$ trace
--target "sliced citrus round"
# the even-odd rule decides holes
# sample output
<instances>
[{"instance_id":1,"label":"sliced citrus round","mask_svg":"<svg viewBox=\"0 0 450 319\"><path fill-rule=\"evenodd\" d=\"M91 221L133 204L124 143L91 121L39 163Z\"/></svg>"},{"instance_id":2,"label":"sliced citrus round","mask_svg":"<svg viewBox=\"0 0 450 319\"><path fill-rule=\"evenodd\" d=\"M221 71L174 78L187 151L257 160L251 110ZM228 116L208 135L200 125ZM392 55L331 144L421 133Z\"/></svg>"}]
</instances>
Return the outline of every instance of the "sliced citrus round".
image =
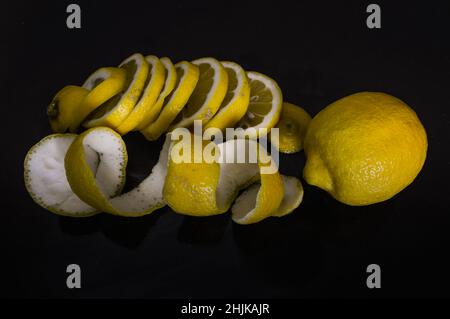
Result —
<instances>
[{"instance_id":1,"label":"sliced citrus round","mask_svg":"<svg viewBox=\"0 0 450 319\"><path fill-rule=\"evenodd\" d=\"M175 68L177 75L177 82L174 90L165 98L163 107L157 119L147 127L140 131L148 140L156 140L163 134L166 132L169 126L181 110L185 105L195 88L199 78L199 68L195 65L186 61L183 61L176 64Z\"/></svg>"},{"instance_id":2,"label":"sliced citrus round","mask_svg":"<svg viewBox=\"0 0 450 319\"><path fill-rule=\"evenodd\" d=\"M76 117L80 105L83 100L88 94L90 90L77 86L69 85L60 90L55 96L47 108L47 113L52 130L57 133L63 133L67 131L73 124Z\"/></svg>"},{"instance_id":3,"label":"sliced citrus round","mask_svg":"<svg viewBox=\"0 0 450 319\"><path fill-rule=\"evenodd\" d=\"M146 60L149 66L149 72L145 83L143 92L139 100L128 116L119 126L116 131L123 135L124 135L138 126L152 108L158 97L164 84L165 76L164 66L156 56L150 55L145 57Z\"/></svg>"},{"instance_id":4,"label":"sliced citrus round","mask_svg":"<svg viewBox=\"0 0 450 319\"><path fill-rule=\"evenodd\" d=\"M237 122L243 117L247 110L249 104L250 88L246 73L243 68L234 62L222 61L221 63L224 67L228 75L228 87L227 92L218 110L211 120L207 122L205 129L212 128L217 128L221 130L234 127Z\"/></svg>"},{"instance_id":5,"label":"sliced citrus round","mask_svg":"<svg viewBox=\"0 0 450 319\"><path fill-rule=\"evenodd\" d=\"M202 120L203 125L212 118L219 108L226 94L228 85L228 76L227 72L220 62L215 59L210 57L206 57L192 61L194 65L198 66L200 74L198 82L188 101L179 114L175 122L171 127L170 130L179 127L189 127L193 124L195 120Z\"/></svg>"},{"instance_id":6,"label":"sliced citrus round","mask_svg":"<svg viewBox=\"0 0 450 319\"><path fill-rule=\"evenodd\" d=\"M272 144L282 153L294 153L300 151L303 147L303 143L309 123L311 120L311 116L302 108L290 103L285 102L284 101L280 118L276 126L279 130L278 138L271 139Z\"/></svg>"},{"instance_id":7,"label":"sliced citrus round","mask_svg":"<svg viewBox=\"0 0 450 319\"><path fill-rule=\"evenodd\" d=\"M250 102L246 113L242 119L238 122L237 126L243 129L243 135L253 138L269 133L269 130L275 126L280 117L282 106L282 93L277 83L272 79L267 76L257 72L247 72L247 76L249 80L250 88ZM267 131L265 132L259 129L267 129Z\"/></svg>"},{"instance_id":8,"label":"sliced citrus round","mask_svg":"<svg viewBox=\"0 0 450 319\"><path fill-rule=\"evenodd\" d=\"M78 128L87 116L98 107L117 94L121 92L125 84L126 78L126 73L123 69L112 67L105 67L97 70L92 74L88 78L83 85L83 88L88 92L71 114L71 123L69 129L72 133L76 132Z\"/></svg>"},{"instance_id":9,"label":"sliced citrus round","mask_svg":"<svg viewBox=\"0 0 450 319\"><path fill-rule=\"evenodd\" d=\"M149 176L144 179L139 185L128 192L115 196L109 196L108 189L112 187L109 179L115 175L124 176L127 162L126 150L125 145L120 135L108 127L98 127L86 131L77 137L67 152L65 160L67 179L74 192L85 202L99 210L113 214L130 217L143 216L165 205L162 192L167 166L167 155L171 138L167 138L162 150L158 161ZM90 152L97 154L99 163L97 168L90 165L86 160L86 155Z\"/></svg>"},{"instance_id":10,"label":"sliced citrus round","mask_svg":"<svg viewBox=\"0 0 450 319\"><path fill-rule=\"evenodd\" d=\"M25 184L27 189L34 201L44 208L56 214L75 217L82 217L94 215L98 211L80 199L72 190L67 178L64 163L66 152L78 135L72 134L54 134L46 137L31 148L27 154L24 163L24 174ZM117 174L112 174L107 180L109 187L105 188L105 192L111 196L116 195L122 188L125 182L124 177ZM89 150L86 154L86 160L89 166L100 169L98 158L96 154Z\"/></svg>"},{"instance_id":11,"label":"sliced citrus round","mask_svg":"<svg viewBox=\"0 0 450 319\"><path fill-rule=\"evenodd\" d=\"M282 217L294 211L302 202L304 193L302 185L299 179L293 176L289 176L281 175L284 191L284 196L280 205L274 212L271 216L278 217ZM245 206L255 203L257 199L258 193L261 187L261 183L258 182L253 184L247 189L243 193L241 198L235 204L234 210L240 209L243 211L249 209L244 209Z\"/></svg>"},{"instance_id":12,"label":"sliced citrus round","mask_svg":"<svg viewBox=\"0 0 450 319\"><path fill-rule=\"evenodd\" d=\"M156 119L160 112L166 97L173 91L177 82L177 74L174 66L170 59L166 57L164 57L159 60L163 64L165 75L165 81L162 89L156 101L151 108L147 110L146 114L144 114L141 121L134 130L142 130L150 124Z\"/></svg>"},{"instance_id":13,"label":"sliced citrus round","mask_svg":"<svg viewBox=\"0 0 450 319\"><path fill-rule=\"evenodd\" d=\"M118 66L126 71L126 82L123 91L111 98L100 106L93 112L89 115L83 124L86 128L90 128L100 126L106 126L115 129L125 120L132 111L139 99L143 91L148 72L149 67L147 62L141 54L136 53L125 60Z\"/></svg>"}]
</instances>

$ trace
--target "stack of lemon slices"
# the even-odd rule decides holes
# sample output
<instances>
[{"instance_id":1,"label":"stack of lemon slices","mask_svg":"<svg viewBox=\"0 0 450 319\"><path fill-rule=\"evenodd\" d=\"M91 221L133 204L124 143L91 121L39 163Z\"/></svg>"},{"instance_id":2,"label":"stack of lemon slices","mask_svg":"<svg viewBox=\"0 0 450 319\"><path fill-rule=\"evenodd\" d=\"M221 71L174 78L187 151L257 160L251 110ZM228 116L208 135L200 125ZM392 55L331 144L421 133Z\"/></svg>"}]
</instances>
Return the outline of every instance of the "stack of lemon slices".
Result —
<instances>
[{"instance_id":1,"label":"stack of lemon slices","mask_svg":"<svg viewBox=\"0 0 450 319\"><path fill-rule=\"evenodd\" d=\"M201 121L204 129L213 128L223 131L227 128L239 128L248 138L244 144L233 139L217 145L217 153L227 157L226 150L234 147L238 153L262 137L259 129L279 128L279 138L269 137L280 152L293 153L301 150L305 132L311 118L301 107L283 102L282 93L275 80L258 72L246 71L237 63L206 57L189 62L182 61L175 64L167 57L159 58L153 55L144 56L138 53L127 58L116 67L102 67L89 76L81 86L69 85L60 90L53 99L47 109L50 125L55 134L46 137L30 149L25 160L25 184L32 197L38 204L55 213L71 216L88 216L100 211L125 216L140 216L151 212L167 204L177 213L198 216L207 216L226 212L231 208L234 222L245 224L254 223L270 216L284 216L300 205L304 193L299 178L281 175L278 171L272 174L261 173L262 163L175 163L170 157L169 150L177 144L171 141L170 132L177 128L192 128L194 121ZM138 130L148 141L154 141L165 135L166 141L161 151L159 160L149 176L134 189L122 194L126 174L127 156L126 146L121 136Z\"/></svg>"}]
</instances>

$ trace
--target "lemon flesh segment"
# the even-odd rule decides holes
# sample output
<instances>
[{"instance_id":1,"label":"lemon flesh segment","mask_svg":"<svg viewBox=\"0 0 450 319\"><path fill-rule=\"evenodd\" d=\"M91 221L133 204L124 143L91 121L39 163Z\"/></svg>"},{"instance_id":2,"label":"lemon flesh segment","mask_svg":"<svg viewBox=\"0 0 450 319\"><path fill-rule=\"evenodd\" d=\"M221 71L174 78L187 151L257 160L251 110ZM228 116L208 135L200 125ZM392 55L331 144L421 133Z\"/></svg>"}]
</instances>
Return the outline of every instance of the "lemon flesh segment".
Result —
<instances>
[{"instance_id":1,"label":"lemon flesh segment","mask_svg":"<svg viewBox=\"0 0 450 319\"><path fill-rule=\"evenodd\" d=\"M271 142L280 152L289 154L299 152L303 147L303 143L308 126L311 120L311 116L302 108L290 103L285 102L284 101L280 118L276 126L279 130L279 139L272 139Z\"/></svg>"},{"instance_id":2,"label":"lemon flesh segment","mask_svg":"<svg viewBox=\"0 0 450 319\"><path fill-rule=\"evenodd\" d=\"M164 84L165 76L164 66L156 56L150 55L145 57L146 60L149 66L149 72L144 87L143 93L136 105L128 116L119 126L116 131L123 135L124 135L137 127L146 117L148 113L152 108L158 97Z\"/></svg>"},{"instance_id":3,"label":"lemon flesh segment","mask_svg":"<svg viewBox=\"0 0 450 319\"><path fill-rule=\"evenodd\" d=\"M202 120L203 125L206 123L212 118L219 108L227 92L228 82L228 74L227 72L220 62L213 58L207 57L192 61L193 64L199 67L199 78L195 88L186 104L179 114L175 121L176 123L171 126L170 130L179 127L189 127L193 124L195 120Z\"/></svg>"},{"instance_id":4,"label":"lemon flesh segment","mask_svg":"<svg viewBox=\"0 0 450 319\"><path fill-rule=\"evenodd\" d=\"M47 113L52 131L56 133L64 133L72 126L75 121L80 105L89 92L87 89L77 86L69 85L60 90L51 101L47 108Z\"/></svg>"},{"instance_id":5,"label":"lemon flesh segment","mask_svg":"<svg viewBox=\"0 0 450 319\"><path fill-rule=\"evenodd\" d=\"M120 135L111 129L104 127L90 129L78 136L67 152L65 163L68 181L74 191L82 200L101 211L128 217L135 217L147 214L165 205L162 194L162 190L167 168L167 156L170 139L166 140L158 162L152 170L151 174L147 177L136 187L128 192L115 196L109 196L107 191L113 187L110 180L111 176L125 176L127 157L126 147ZM97 169L89 165L86 160L86 155L91 150L100 157Z\"/></svg>"},{"instance_id":6,"label":"lemon flesh segment","mask_svg":"<svg viewBox=\"0 0 450 319\"><path fill-rule=\"evenodd\" d=\"M163 107L157 119L147 127L140 131L145 137L147 139L152 141L157 139L166 132L169 126L185 105L194 90L199 79L199 68L195 65L186 61L183 61L176 64L175 68L177 76L177 82L173 91L165 98Z\"/></svg>"},{"instance_id":7,"label":"lemon flesh segment","mask_svg":"<svg viewBox=\"0 0 450 319\"><path fill-rule=\"evenodd\" d=\"M267 76L257 72L247 72L247 76L249 80L250 90L250 100L247 111L243 118L238 122L237 126L243 129L245 135L254 138L258 137L262 132L265 135L264 131L260 132L259 129L266 128L268 133L270 129L274 127L279 120L282 108L282 103L283 99L281 90L276 82Z\"/></svg>"},{"instance_id":8,"label":"lemon flesh segment","mask_svg":"<svg viewBox=\"0 0 450 319\"><path fill-rule=\"evenodd\" d=\"M250 94L250 87L246 73L243 68L234 62L222 61L221 63L225 69L228 75L228 87L227 92L218 110L211 120L207 122L205 129L212 128L223 130L234 127L237 122L244 116L248 109Z\"/></svg>"},{"instance_id":9,"label":"lemon flesh segment","mask_svg":"<svg viewBox=\"0 0 450 319\"><path fill-rule=\"evenodd\" d=\"M123 91L116 95L100 106L93 112L88 117L83 124L86 128L105 126L115 129L129 116L139 99L143 90L147 76L149 67L147 62L141 54L134 54L122 62L122 63L118 66L126 71L126 82Z\"/></svg>"},{"instance_id":10,"label":"lemon flesh segment","mask_svg":"<svg viewBox=\"0 0 450 319\"><path fill-rule=\"evenodd\" d=\"M64 165L64 160L67 150L75 139L76 134L53 134L44 138L32 147L27 154L24 163L24 177L26 189L34 201L42 207L56 214L75 217L81 217L90 216L96 213L96 209L87 204L74 194L67 180ZM91 158L92 164L96 165L96 158Z\"/></svg>"},{"instance_id":11,"label":"lemon flesh segment","mask_svg":"<svg viewBox=\"0 0 450 319\"><path fill-rule=\"evenodd\" d=\"M422 168L426 159L428 142L426 132L416 113L406 104L398 98L379 92L359 92L340 99L332 103L322 110L314 117L309 125L304 142L304 147L307 160L303 171L303 175L307 183L323 189L330 193L334 198L343 203L356 206L372 204L388 200L412 183Z\"/></svg>"},{"instance_id":12,"label":"lemon flesh segment","mask_svg":"<svg viewBox=\"0 0 450 319\"><path fill-rule=\"evenodd\" d=\"M81 124L88 116L91 113L100 106L122 91L126 82L126 72L124 69L113 67L104 67L97 70L88 77L82 87L89 91L89 92L82 101L77 109L72 116L72 122L70 126L70 132L75 133Z\"/></svg>"},{"instance_id":13,"label":"lemon flesh segment","mask_svg":"<svg viewBox=\"0 0 450 319\"><path fill-rule=\"evenodd\" d=\"M134 130L138 130L139 131L143 129L153 122L158 116L160 112L166 97L173 91L177 82L177 74L174 66L170 59L166 57L159 59L164 68L164 75L165 79L163 87L156 101L153 105L143 116L141 121Z\"/></svg>"}]
</instances>

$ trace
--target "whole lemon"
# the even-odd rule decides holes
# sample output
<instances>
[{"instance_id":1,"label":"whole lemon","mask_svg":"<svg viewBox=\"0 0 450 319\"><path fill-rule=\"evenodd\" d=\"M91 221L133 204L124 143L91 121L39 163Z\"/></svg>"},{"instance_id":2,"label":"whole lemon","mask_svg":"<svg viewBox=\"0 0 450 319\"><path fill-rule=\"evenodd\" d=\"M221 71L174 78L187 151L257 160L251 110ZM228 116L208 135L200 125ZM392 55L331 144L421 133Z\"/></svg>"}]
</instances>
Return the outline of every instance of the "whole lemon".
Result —
<instances>
[{"instance_id":1,"label":"whole lemon","mask_svg":"<svg viewBox=\"0 0 450 319\"><path fill-rule=\"evenodd\" d=\"M367 205L387 200L397 194L411 183L419 173L426 159L427 147L427 138L425 130L415 112L407 105L399 99L387 94L374 92L361 92L343 98L331 104L317 114L310 123L305 139L305 150L307 161L303 171L304 178L309 184L317 186L327 191L337 200L349 205Z\"/></svg>"}]
</instances>

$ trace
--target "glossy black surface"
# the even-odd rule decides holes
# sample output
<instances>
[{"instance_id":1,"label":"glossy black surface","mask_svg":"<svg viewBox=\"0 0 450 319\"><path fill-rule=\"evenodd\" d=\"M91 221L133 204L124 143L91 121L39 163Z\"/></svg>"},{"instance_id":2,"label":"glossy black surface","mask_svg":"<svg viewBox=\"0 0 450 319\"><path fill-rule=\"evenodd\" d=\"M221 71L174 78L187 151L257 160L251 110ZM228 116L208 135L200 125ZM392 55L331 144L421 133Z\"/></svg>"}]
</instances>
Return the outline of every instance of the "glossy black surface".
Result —
<instances>
[{"instance_id":1,"label":"glossy black surface","mask_svg":"<svg viewBox=\"0 0 450 319\"><path fill-rule=\"evenodd\" d=\"M161 1L124 2L75 1L82 7L82 30L69 30L65 26L67 1L23 3L19 1L2 12L7 22L5 95L8 103L2 103L2 218L0 225L2 239L2 295L17 297L208 297L378 297L449 296L449 173L450 81L449 4L434 2L381 3L383 24L381 30L369 30L365 24L367 2L316 2L296 1L296 5L277 2L271 4L223 3L215 9L206 3ZM98 67L115 65L134 52L170 57L174 62L208 56L237 62L247 69L265 73L278 81L286 100L300 105L313 114L340 97L363 90L387 92L400 98L415 109L427 130L429 142L428 158L422 171L413 184L390 201L366 207L350 207L339 203L322 191L305 184L305 201L292 215L281 219L269 219L251 226L240 226L232 223L229 214L202 219L176 215L167 207L143 218L127 219L104 214L84 219L58 217L37 206L27 194L23 184L23 159L28 149L50 132L44 108L63 85L80 83ZM139 134L129 134L125 139L129 152L128 182L136 183L148 173L156 161L162 142L149 143ZM281 173L300 176L305 160L303 153L281 157ZM382 271L382 288L375 291L366 287L366 266L372 263L380 264ZM82 267L82 289L66 289L66 266L73 262Z\"/></svg>"}]
</instances>

